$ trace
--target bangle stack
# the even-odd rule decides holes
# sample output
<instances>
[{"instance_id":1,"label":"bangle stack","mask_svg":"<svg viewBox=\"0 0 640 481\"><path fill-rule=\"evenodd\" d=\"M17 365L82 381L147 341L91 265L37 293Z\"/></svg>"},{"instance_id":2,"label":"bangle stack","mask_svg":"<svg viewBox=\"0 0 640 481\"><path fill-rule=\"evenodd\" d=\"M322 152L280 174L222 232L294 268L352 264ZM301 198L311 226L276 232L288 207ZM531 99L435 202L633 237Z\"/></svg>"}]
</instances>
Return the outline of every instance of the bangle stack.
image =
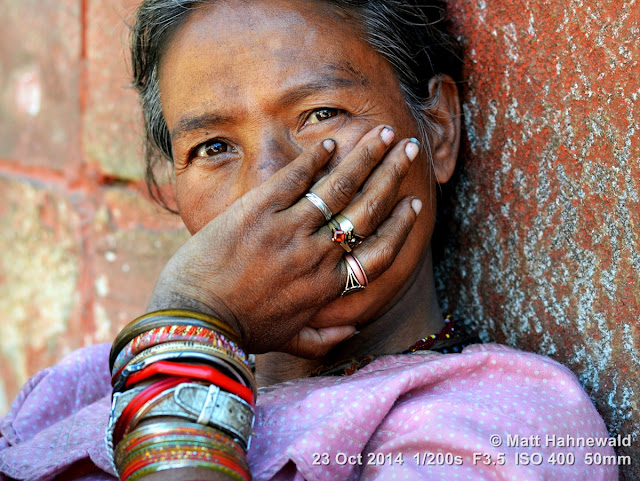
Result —
<instances>
[{"instance_id":1,"label":"bangle stack","mask_svg":"<svg viewBox=\"0 0 640 481\"><path fill-rule=\"evenodd\" d=\"M117 337L110 354L110 366L112 377L113 399L106 439L108 452L112 455L113 466L122 481L136 481L156 472L186 468L199 468L219 472L236 481L250 481L251 477L246 458L252 432L257 389L247 356L239 345L236 334L216 318L186 310L163 310L144 315L126 326Z\"/></svg>"}]
</instances>

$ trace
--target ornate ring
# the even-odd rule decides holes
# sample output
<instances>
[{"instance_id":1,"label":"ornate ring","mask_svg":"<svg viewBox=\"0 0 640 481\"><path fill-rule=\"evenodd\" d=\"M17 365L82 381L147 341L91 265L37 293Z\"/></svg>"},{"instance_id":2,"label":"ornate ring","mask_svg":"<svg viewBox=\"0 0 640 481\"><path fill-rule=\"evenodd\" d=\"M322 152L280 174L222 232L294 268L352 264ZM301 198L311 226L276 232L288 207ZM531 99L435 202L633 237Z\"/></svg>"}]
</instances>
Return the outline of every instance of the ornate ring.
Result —
<instances>
[{"instance_id":1,"label":"ornate ring","mask_svg":"<svg viewBox=\"0 0 640 481\"><path fill-rule=\"evenodd\" d=\"M325 218L328 223L331 220L333 216L332 212L325 202L317 195L311 192L307 192L304 197L306 198L321 211Z\"/></svg>"},{"instance_id":2,"label":"ornate ring","mask_svg":"<svg viewBox=\"0 0 640 481\"><path fill-rule=\"evenodd\" d=\"M368 284L368 279L364 270L361 264L356 257L350 254L346 254L343 256L347 269L347 278L345 286L341 295L345 296L365 289Z\"/></svg>"},{"instance_id":3,"label":"ornate ring","mask_svg":"<svg viewBox=\"0 0 640 481\"><path fill-rule=\"evenodd\" d=\"M327 223L332 232L332 241L340 243L344 250L349 253L358 245L363 241L364 237L355 233L353 224L342 214L337 214Z\"/></svg>"}]
</instances>

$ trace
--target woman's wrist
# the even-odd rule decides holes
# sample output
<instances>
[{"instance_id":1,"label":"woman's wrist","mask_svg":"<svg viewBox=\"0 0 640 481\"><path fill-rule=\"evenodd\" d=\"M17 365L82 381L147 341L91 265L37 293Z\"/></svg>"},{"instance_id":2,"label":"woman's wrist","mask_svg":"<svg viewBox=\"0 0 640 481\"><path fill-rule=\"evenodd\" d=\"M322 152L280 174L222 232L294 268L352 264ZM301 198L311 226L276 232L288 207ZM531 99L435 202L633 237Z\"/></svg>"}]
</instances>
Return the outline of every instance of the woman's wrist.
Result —
<instances>
[{"instance_id":1,"label":"woman's wrist","mask_svg":"<svg viewBox=\"0 0 640 481\"><path fill-rule=\"evenodd\" d=\"M121 479L131 481L164 479L164 470L172 473L171 479L186 479L250 481L250 474L246 454L250 440L257 390L246 353L241 349L236 332L220 319L219 311L191 297L175 291L166 291L160 296L157 288L149 306L150 312L132 321L116 336L109 359L114 393L106 441L113 451L112 462Z\"/></svg>"},{"instance_id":2,"label":"woman's wrist","mask_svg":"<svg viewBox=\"0 0 640 481\"><path fill-rule=\"evenodd\" d=\"M146 313L172 309L183 309L202 313L213 317L219 320L236 333L239 339L243 340L243 333L234 315L220 302L209 299L205 302L204 300L199 300L200 296L195 293L186 294L179 291L174 288L170 289L162 288L163 283L159 281L153 293L150 301L146 309Z\"/></svg>"}]
</instances>

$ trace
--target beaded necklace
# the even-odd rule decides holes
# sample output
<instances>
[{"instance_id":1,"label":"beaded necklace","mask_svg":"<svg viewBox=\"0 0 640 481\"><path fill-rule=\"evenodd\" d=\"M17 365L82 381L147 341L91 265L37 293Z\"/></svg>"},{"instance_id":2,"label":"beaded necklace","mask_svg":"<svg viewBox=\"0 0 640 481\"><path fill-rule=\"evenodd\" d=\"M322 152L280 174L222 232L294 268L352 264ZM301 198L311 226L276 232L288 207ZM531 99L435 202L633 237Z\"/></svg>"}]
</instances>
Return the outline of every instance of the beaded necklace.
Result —
<instances>
[{"instance_id":1,"label":"beaded necklace","mask_svg":"<svg viewBox=\"0 0 640 481\"><path fill-rule=\"evenodd\" d=\"M402 353L405 354L409 354L421 351L431 350L438 342L460 337L460 335L464 335L457 328L450 314L445 317L445 325L439 333L430 335L423 338L418 341Z\"/></svg>"},{"instance_id":2,"label":"beaded necklace","mask_svg":"<svg viewBox=\"0 0 640 481\"><path fill-rule=\"evenodd\" d=\"M425 351L435 351L443 354L456 353L460 353L463 349L469 345L482 342L477 337L468 335L459 327L458 327L450 314L445 317L445 325L439 333L430 335L419 340L401 354L408 354L419 353ZM369 355L354 359L350 359L345 361L341 361L328 368L320 368L309 374L310 377L324 375L333 375L338 376L351 375L374 360L381 355Z\"/></svg>"}]
</instances>

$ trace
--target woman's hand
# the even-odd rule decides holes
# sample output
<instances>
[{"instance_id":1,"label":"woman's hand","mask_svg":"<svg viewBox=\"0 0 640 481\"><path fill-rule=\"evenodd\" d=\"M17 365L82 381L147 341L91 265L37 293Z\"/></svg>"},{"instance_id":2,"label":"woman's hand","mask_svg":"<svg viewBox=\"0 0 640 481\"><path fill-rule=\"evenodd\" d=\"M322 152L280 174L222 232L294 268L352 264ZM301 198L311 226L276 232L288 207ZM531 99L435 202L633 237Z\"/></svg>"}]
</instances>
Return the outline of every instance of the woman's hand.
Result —
<instances>
[{"instance_id":1,"label":"woman's hand","mask_svg":"<svg viewBox=\"0 0 640 481\"><path fill-rule=\"evenodd\" d=\"M304 357L319 357L354 333L356 326L340 326L314 329L306 325L314 314L341 295L348 272L342 259L344 250L331 240L331 233L322 212L303 196L310 190L324 200L334 214L343 213L366 239L355 251L371 282L390 267L412 228L421 206L420 200L411 197L395 202L399 187L419 149L417 142L406 139L389 148L393 141L393 130L384 126L378 126L366 134L332 172L313 185L313 178L329 160L335 147L334 141L328 140L311 147L261 185L245 194L187 241L170 260L159 277L148 310L171 308L189 308L213 314L238 332L246 351L256 353L280 350Z\"/></svg>"}]
</instances>

